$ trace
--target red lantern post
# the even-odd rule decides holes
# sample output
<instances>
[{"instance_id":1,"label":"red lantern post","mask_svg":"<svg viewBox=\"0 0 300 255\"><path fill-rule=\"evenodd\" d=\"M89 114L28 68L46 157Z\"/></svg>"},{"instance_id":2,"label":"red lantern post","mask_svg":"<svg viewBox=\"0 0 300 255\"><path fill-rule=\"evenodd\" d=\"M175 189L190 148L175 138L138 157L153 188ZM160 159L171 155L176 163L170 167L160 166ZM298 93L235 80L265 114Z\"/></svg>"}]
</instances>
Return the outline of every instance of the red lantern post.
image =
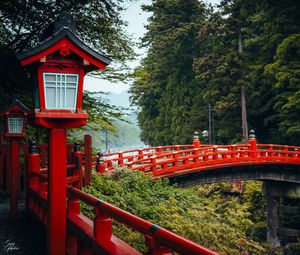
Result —
<instances>
[{"instance_id":1,"label":"red lantern post","mask_svg":"<svg viewBox=\"0 0 300 255\"><path fill-rule=\"evenodd\" d=\"M19 139L23 139L26 136L25 131L26 117L31 111L20 102L21 101L16 100L12 105L5 110L0 113L0 116L5 116L6 131L5 132L4 137L10 141L10 150L8 159L10 163L10 169L6 170L11 172L9 174L7 171L6 175L10 176L10 211L11 215L14 216L17 214L18 208L19 179Z\"/></svg>"},{"instance_id":2,"label":"red lantern post","mask_svg":"<svg viewBox=\"0 0 300 255\"><path fill-rule=\"evenodd\" d=\"M48 234L48 254L61 254L65 255L66 251L66 129L78 127L85 125L88 117L87 113L82 108L82 100L84 75L88 72L98 69L104 69L111 61L109 58L96 52L83 43L78 37L73 19L69 14L63 13L44 32L43 39L38 46L22 53L17 56L20 62L29 72L34 83L35 105L35 123L49 129L49 157L48 202L49 217Z\"/></svg>"}]
</instances>

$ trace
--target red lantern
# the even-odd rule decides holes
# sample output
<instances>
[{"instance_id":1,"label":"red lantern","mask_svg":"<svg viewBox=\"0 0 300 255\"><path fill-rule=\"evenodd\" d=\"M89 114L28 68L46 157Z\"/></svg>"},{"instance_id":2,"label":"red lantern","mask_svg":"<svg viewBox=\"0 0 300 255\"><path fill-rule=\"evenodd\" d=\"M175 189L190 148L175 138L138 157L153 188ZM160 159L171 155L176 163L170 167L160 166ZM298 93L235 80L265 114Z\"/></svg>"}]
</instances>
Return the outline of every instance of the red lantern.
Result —
<instances>
[{"instance_id":1,"label":"red lantern","mask_svg":"<svg viewBox=\"0 0 300 255\"><path fill-rule=\"evenodd\" d=\"M27 68L34 83L34 90L35 110L34 115L36 124L43 126L49 129L48 158L48 224L48 254L66 254L66 129L69 128L79 127L85 124L88 116L82 108L83 84L85 74L96 69L104 69L111 61L109 58L96 52L83 43L76 35L75 26L73 19L69 14L64 13L44 31L43 39L35 48L25 51L17 56L23 66Z\"/></svg>"},{"instance_id":2,"label":"red lantern","mask_svg":"<svg viewBox=\"0 0 300 255\"><path fill-rule=\"evenodd\" d=\"M10 138L23 138L26 136L25 131L25 127L27 119L26 117L30 114L30 110L20 102L17 99L14 104L13 104L5 110L0 113L0 116L5 116L6 128L4 135L5 137Z\"/></svg>"},{"instance_id":3,"label":"red lantern","mask_svg":"<svg viewBox=\"0 0 300 255\"><path fill-rule=\"evenodd\" d=\"M6 128L4 136L9 139L10 144L9 151L9 157L10 167L9 172L6 172L6 175L10 176L9 180L10 184L10 201L10 211L12 216L16 216L18 209L18 199L19 177L19 138L25 138L26 134L25 133L25 128L27 117L30 113L30 110L19 101L17 99L12 105L5 110L0 113L0 116L5 116Z\"/></svg>"},{"instance_id":4,"label":"red lantern","mask_svg":"<svg viewBox=\"0 0 300 255\"><path fill-rule=\"evenodd\" d=\"M28 50L18 55L21 64L28 69L34 82L35 106L35 123L48 128L69 128L78 127L84 125L88 116L82 108L83 82L85 74L96 69L104 69L111 61L109 58L96 52L83 43L76 35L74 22L72 16L65 13L59 16L55 23L44 31L44 40L39 43L35 48Z\"/></svg>"}]
</instances>

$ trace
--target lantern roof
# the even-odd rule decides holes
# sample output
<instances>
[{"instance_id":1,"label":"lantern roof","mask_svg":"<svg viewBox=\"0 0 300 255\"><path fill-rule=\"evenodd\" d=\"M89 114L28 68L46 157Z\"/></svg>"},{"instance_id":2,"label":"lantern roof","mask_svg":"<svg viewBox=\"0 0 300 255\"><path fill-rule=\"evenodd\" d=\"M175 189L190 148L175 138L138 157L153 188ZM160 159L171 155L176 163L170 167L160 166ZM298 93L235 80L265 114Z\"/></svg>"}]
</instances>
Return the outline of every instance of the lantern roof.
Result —
<instances>
[{"instance_id":1,"label":"lantern roof","mask_svg":"<svg viewBox=\"0 0 300 255\"><path fill-rule=\"evenodd\" d=\"M26 107L23 103L16 99L11 105L2 111L0 112L0 116L7 115L11 112L19 112L24 114L22 115L26 115L25 116L30 114L31 113L30 109Z\"/></svg>"},{"instance_id":2,"label":"lantern roof","mask_svg":"<svg viewBox=\"0 0 300 255\"><path fill-rule=\"evenodd\" d=\"M76 31L76 26L74 21L71 15L65 12L60 14L54 23L50 24L44 31L41 42L35 47L31 49L25 50L24 52L17 54L17 57L23 66L31 64L49 55L58 50L62 47L67 47L76 54L93 65L95 67L90 67L91 70L99 68L99 69L103 69L111 63L111 59L104 55L97 52L89 47L77 36Z\"/></svg>"}]
</instances>

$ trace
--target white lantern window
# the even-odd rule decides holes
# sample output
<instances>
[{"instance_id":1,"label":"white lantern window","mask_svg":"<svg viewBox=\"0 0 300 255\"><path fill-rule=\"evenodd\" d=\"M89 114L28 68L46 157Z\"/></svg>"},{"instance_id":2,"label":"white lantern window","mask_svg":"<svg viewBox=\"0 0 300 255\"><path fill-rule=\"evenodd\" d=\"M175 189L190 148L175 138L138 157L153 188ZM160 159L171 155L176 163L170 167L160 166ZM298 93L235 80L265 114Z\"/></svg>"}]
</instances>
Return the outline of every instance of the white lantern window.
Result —
<instances>
[{"instance_id":1,"label":"white lantern window","mask_svg":"<svg viewBox=\"0 0 300 255\"><path fill-rule=\"evenodd\" d=\"M8 133L10 133L21 134L23 130L23 126L24 120L23 118L13 117L9 117L8 120Z\"/></svg>"},{"instance_id":2,"label":"white lantern window","mask_svg":"<svg viewBox=\"0 0 300 255\"><path fill-rule=\"evenodd\" d=\"M43 73L44 83L44 87L45 97L46 109L63 109L74 110L76 109L76 105L78 89L78 84L79 74L52 73Z\"/></svg>"}]
</instances>

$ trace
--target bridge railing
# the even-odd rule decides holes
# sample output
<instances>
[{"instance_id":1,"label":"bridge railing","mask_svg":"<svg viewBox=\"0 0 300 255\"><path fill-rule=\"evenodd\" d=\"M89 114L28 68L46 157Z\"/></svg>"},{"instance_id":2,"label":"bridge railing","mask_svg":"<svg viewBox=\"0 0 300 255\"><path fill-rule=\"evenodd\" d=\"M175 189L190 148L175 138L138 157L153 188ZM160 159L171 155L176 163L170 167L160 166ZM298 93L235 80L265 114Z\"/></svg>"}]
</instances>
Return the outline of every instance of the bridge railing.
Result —
<instances>
[{"instance_id":1,"label":"bridge railing","mask_svg":"<svg viewBox=\"0 0 300 255\"><path fill-rule=\"evenodd\" d=\"M105 164L107 169L111 170L112 169L116 166L123 166L131 162L135 162L141 160L146 159L154 155L158 155L170 152L171 151L177 151L194 148L193 147L193 145L173 145L169 146L165 146L149 147L124 151L121 152L107 153L103 155ZM93 157L94 162L92 164L94 167L96 164L96 156Z\"/></svg>"},{"instance_id":2,"label":"bridge railing","mask_svg":"<svg viewBox=\"0 0 300 255\"><path fill-rule=\"evenodd\" d=\"M85 193L78 189L81 176L78 170L80 164L75 159L75 164L71 164L66 167L66 172L71 171L71 175L67 174L67 198L67 254L71 255L92 254L111 254L116 255L127 254L136 255L141 253L114 235L112 229L112 220L115 220L142 234L145 239L145 244L148 250L148 254L160 254L171 255L173 251L183 254L191 254L216 255L217 253L173 233L125 211ZM47 228L48 226L48 181L47 168L40 168L40 156L37 151L33 151L27 155L27 171L28 175L27 194L27 209L33 213ZM95 218L90 219L82 214L80 210L80 202L93 207ZM77 151L73 153L78 156L81 152Z\"/></svg>"},{"instance_id":3,"label":"bridge railing","mask_svg":"<svg viewBox=\"0 0 300 255\"><path fill-rule=\"evenodd\" d=\"M277 164L281 163L292 164L299 163L300 158L299 153L299 147L294 146L267 144L257 144L252 142L248 144L223 145L203 146L195 148L191 145L188 149L181 147L180 149L170 148L174 150L160 150L158 154L154 149L154 153L145 155L140 153L139 157L134 157L127 161L123 160L120 165L120 158L116 158L115 163L111 164L111 159L104 160L105 170L108 171L112 169L115 165L126 166L131 169L146 172L151 172L153 176L157 176L166 175L175 172L190 169L200 168L203 170L213 169L213 165L214 167L236 164L264 164L268 163Z\"/></svg>"},{"instance_id":4,"label":"bridge railing","mask_svg":"<svg viewBox=\"0 0 300 255\"><path fill-rule=\"evenodd\" d=\"M79 229L82 224L82 219L83 217L78 209L78 199L94 208L95 216L93 222L89 219L84 219L87 225L92 226L93 230L93 234L89 239L95 240L108 250L110 249L110 242L112 242L112 219L126 225L132 229L141 233L145 238L145 243L148 249L147 254L172 254L171 251L175 251L181 254L204 254L211 255L217 253L177 235L165 229L151 223L132 214L120 209L72 187L68 187L68 198L69 196L68 204L74 207L68 215L68 220ZM132 250L129 254L141 254ZM85 238L81 238L82 243Z\"/></svg>"}]
</instances>

